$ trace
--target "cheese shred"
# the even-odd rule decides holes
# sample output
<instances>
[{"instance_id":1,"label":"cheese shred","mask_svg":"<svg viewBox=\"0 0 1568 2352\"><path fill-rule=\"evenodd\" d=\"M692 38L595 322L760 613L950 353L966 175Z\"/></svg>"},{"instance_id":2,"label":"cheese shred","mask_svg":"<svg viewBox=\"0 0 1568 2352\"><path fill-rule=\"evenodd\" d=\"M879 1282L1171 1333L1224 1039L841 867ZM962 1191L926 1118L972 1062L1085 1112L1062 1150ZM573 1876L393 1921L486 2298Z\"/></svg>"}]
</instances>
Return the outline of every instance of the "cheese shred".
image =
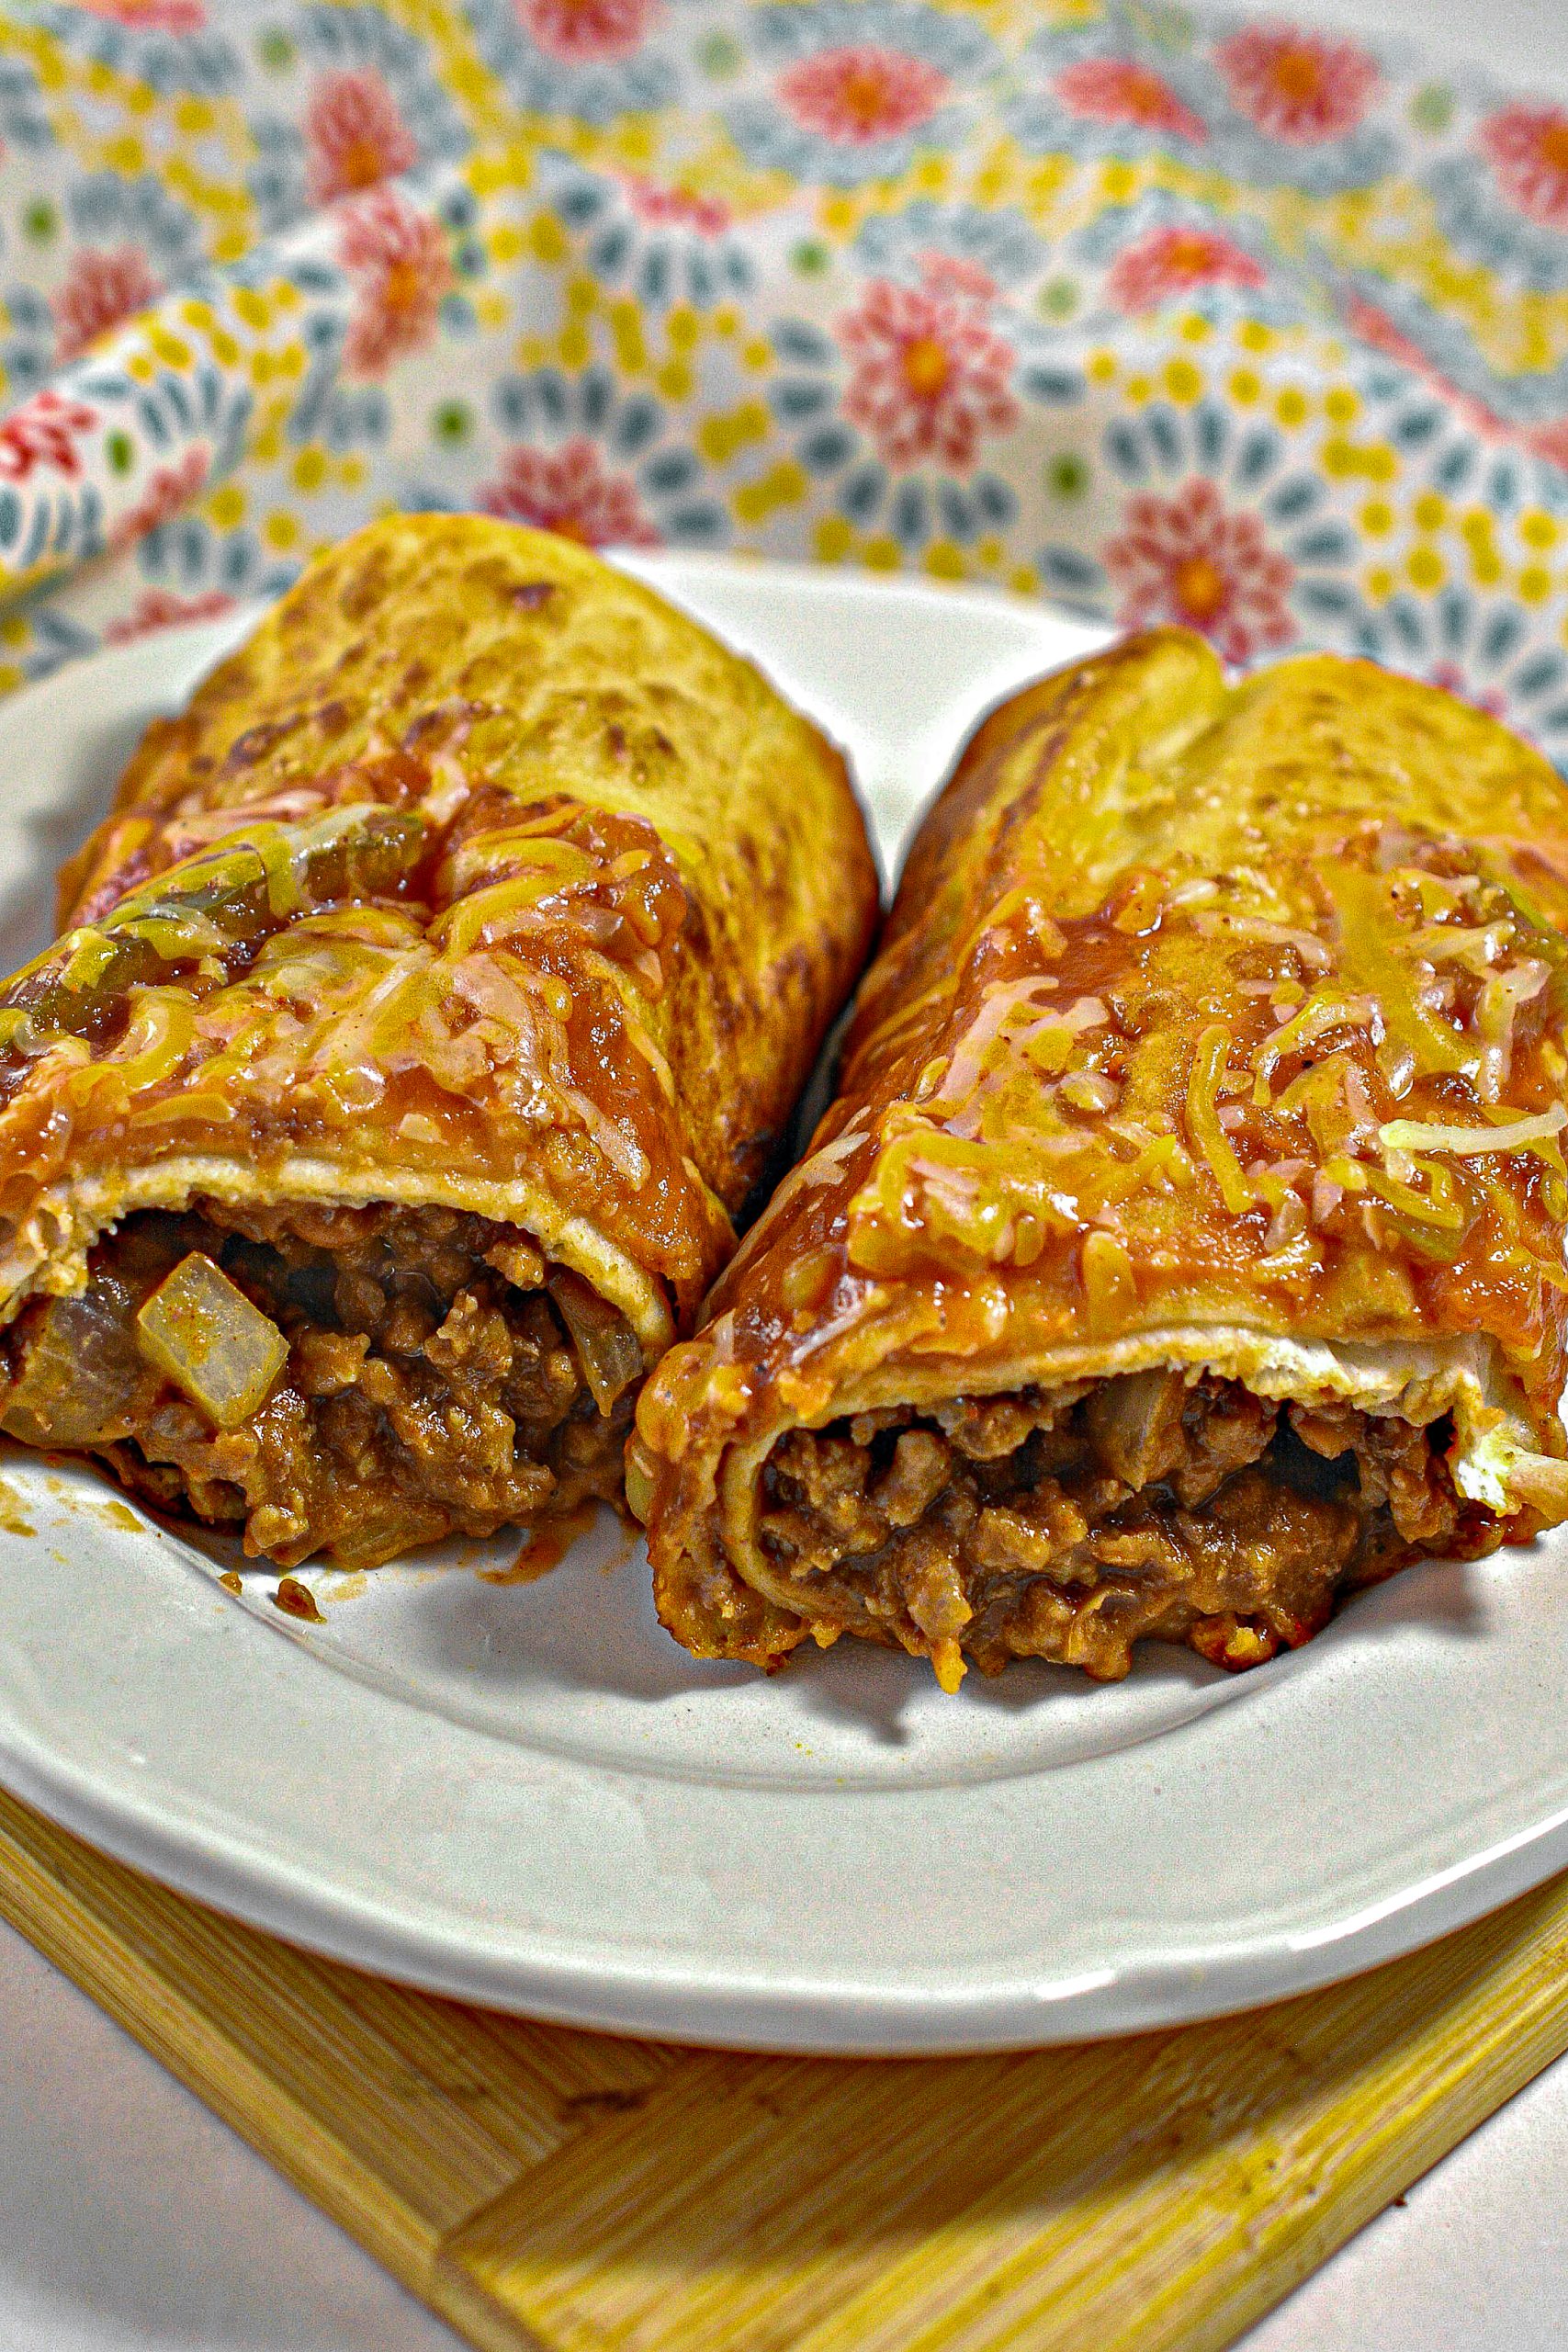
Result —
<instances>
[{"instance_id":1,"label":"cheese shred","mask_svg":"<svg viewBox=\"0 0 1568 2352\"><path fill-rule=\"evenodd\" d=\"M1186 1100L1186 1122L1192 1144L1208 1163L1217 1182L1227 1212L1238 1216L1253 1205L1257 1198L1219 1118L1215 1090L1225 1070L1233 1041L1229 1029L1215 1023L1203 1031L1197 1042Z\"/></svg>"},{"instance_id":2,"label":"cheese shred","mask_svg":"<svg viewBox=\"0 0 1568 2352\"><path fill-rule=\"evenodd\" d=\"M1410 1152L1438 1152L1467 1157L1525 1150L1556 1136L1568 1122L1568 1108L1558 1102L1543 1113L1491 1127L1458 1126L1397 1119L1379 1126L1379 1139L1385 1150Z\"/></svg>"}]
</instances>

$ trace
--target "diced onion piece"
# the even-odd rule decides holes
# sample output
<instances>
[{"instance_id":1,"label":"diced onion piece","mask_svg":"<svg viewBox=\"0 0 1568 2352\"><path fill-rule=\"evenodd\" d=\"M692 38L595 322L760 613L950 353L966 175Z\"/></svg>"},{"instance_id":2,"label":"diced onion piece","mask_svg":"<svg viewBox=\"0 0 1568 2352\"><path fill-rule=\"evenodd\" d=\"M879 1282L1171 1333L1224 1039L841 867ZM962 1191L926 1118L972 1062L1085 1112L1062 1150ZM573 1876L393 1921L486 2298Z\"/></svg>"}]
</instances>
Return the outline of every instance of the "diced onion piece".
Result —
<instances>
[{"instance_id":1,"label":"diced onion piece","mask_svg":"<svg viewBox=\"0 0 1568 2352\"><path fill-rule=\"evenodd\" d=\"M1091 1392L1083 1407L1091 1441L1103 1464L1128 1487L1137 1490L1148 1484L1161 1464L1168 1465L1174 1437L1176 1456L1179 1458L1179 1424L1187 1390L1179 1374L1161 1366L1140 1372L1102 1380Z\"/></svg>"},{"instance_id":2,"label":"diced onion piece","mask_svg":"<svg viewBox=\"0 0 1568 2352\"><path fill-rule=\"evenodd\" d=\"M1554 1137L1568 1122L1568 1108L1556 1103L1544 1113L1493 1126L1464 1126L1397 1120L1382 1125L1379 1138L1385 1149L1399 1151L1440 1152L1459 1156L1474 1156L1524 1149Z\"/></svg>"},{"instance_id":3,"label":"diced onion piece","mask_svg":"<svg viewBox=\"0 0 1568 2352\"><path fill-rule=\"evenodd\" d=\"M1502 1483L1512 1506L1525 1505L1536 1510L1550 1525L1568 1520L1568 1461L1551 1457L1519 1447L1509 1447L1502 1469Z\"/></svg>"},{"instance_id":4,"label":"diced onion piece","mask_svg":"<svg viewBox=\"0 0 1568 2352\"><path fill-rule=\"evenodd\" d=\"M11 1435L29 1444L73 1448L118 1439L129 1432L130 1408L145 1374L131 1328L130 1297L122 1284L101 1279L82 1295L51 1299L25 1329L25 1351L18 1374L5 1396L0 1425Z\"/></svg>"},{"instance_id":5,"label":"diced onion piece","mask_svg":"<svg viewBox=\"0 0 1568 2352\"><path fill-rule=\"evenodd\" d=\"M641 1346L626 1318L577 1274L558 1266L551 1271L547 1287L576 1349L585 1378L602 1415L607 1415L623 1391L643 1373Z\"/></svg>"},{"instance_id":6,"label":"diced onion piece","mask_svg":"<svg viewBox=\"0 0 1568 2352\"><path fill-rule=\"evenodd\" d=\"M288 1345L277 1327L238 1289L210 1258L198 1251L188 1254L144 1304L136 1317L138 1342L143 1355L221 1430L234 1430L252 1416L265 1398L288 1359Z\"/></svg>"},{"instance_id":7,"label":"diced onion piece","mask_svg":"<svg viewBox=\"0 0 1568 2352\"><path fill-rule=\"evenodd\" d=\"M635 1436L626 1449L625 1460L625 1487L627 1505L633 1515L643 1525L647 1524L652 1507L654 1493L654 1476L651 1464Z\"/></svg>"},{"instance_id":8,"label":"diced onion piece","mask_svg":"<svg viewBox=\"0 0 1568 2352\"><path fill-rule=\"evenodd\" d=\"M1511 1497L1530 1506L1551 1523L1559 1523L1568 1517L1568 1463L1521 1450L1509 1461L1504 1478Z\"/></svg>"}]
</instances>

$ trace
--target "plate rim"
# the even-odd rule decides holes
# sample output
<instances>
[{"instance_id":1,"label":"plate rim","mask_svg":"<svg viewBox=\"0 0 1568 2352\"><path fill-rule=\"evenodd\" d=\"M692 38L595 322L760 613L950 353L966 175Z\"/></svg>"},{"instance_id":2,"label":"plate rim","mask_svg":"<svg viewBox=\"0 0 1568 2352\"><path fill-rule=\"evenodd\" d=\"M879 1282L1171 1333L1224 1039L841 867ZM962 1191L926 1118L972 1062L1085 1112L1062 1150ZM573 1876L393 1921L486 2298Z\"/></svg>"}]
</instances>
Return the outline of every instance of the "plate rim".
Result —
<instances>
[{"instance_id":1,"label":"plate rim","mask_svg":"<svg viewBox=\"0 0 1568 2352\"><path fill-rule=\"evenodd\" d=\"M828 1974L786 1980L728 1957L720 1980L698 1981L689 1968L585 1951L525 1956L457 1941L332 1886L312 1887L290 1863L256 1859L233 1839L218 1848L190 1825L163 1821L122 1795L107 1803L54 1759L38 1755L0 1720L0 1763L8 1792L113 1859L221 1913L299 1948L414 1988L547 2023L691 2045L766 2053L852 2057L945 2056L1020 2050L1177 2028L1268 2006L1344 1981L1460 1930L1539 1884L1568 1862L1568 1807L1366 1908L1361 1915L1294 1938L1260 1937L1212 1948L1174 1948L1156 1962L1030 1976L1000 1974L980 1983L842 1981ZM581 1767L590 1777L617 1778L611 1767Z\"/></svg>"}]
</instances>

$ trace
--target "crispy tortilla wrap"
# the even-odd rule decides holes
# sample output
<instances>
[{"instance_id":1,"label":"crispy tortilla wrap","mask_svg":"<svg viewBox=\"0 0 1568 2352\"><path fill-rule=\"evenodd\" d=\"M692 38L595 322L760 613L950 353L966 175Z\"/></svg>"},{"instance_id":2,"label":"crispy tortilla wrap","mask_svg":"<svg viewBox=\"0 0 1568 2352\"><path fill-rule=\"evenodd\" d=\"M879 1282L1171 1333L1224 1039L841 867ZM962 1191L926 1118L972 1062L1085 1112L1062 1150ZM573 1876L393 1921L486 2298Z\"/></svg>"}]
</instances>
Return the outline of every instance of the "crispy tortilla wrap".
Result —
<instances>
[{"instance_id":1,"label":"crispy tortilla wrap","mask_svg":"<svg viewBox=\"0 0 1568 2352\"><path fill-rule=\"evenodd\" d=\"M26 1442L94 1452L152 1500L243 1527L248 1547L291 1565L320 1548L361 1566L455 1530L473 1535L619 1492L635 1387L712 1283L824 1034L863 963L876 914L876 876L841 757L757 672L659 596L566 540L471 516L381 521L324 556L178 716L149 729L106 820L64 876L61 939L0 992L0 1314L8 1326L0 1422Z\"/></svg>"},{"instance_id":2,"label":"crispy tortilla wrap","mask_svg":"<svg viewBox=\"0 0 1568 2352\"><path fill-rule=\"evenodd\" d=\"M1351 660L1300 657L1231 688L1201 640L1166 630L1140 636L1013 696L981 726L919 832L847 1040L838 1098L717 1288L700 1335L667 1356L641 1399L627 1490L648 1524L663 1622L694 1652L773 1665L803 1638L854 1634L931 1658L942 1683L1030 1655L1121 1677L1140 1636L1180 1642L1233 1668L1308 1640L1345 1593L1424 1554L1479 1555L1568 1514L1564 1443L1564 918L1568 913L1568 791L1553 769L1490 718L1438 691Z\"/></svg>"}]
</instances>

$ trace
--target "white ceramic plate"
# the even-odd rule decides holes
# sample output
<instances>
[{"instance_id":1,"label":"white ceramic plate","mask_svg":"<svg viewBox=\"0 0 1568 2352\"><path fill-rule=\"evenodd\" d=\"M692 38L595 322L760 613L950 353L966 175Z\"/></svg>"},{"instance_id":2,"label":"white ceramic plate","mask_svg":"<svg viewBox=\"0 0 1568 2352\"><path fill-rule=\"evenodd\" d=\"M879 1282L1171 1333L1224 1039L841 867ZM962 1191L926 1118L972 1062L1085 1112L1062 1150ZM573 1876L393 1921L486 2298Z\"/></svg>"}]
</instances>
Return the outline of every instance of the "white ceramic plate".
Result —
<instances>
[{"instance_id":1,"label":"white ceramic plate","mask_svg":"<svg viewBox=\"0 0 1568 2352\"><path fill-rule=\"evenodd\" d=\"M310 1572L326 1623L303 1628L270 1605L276 1572L247 1565L237 1600L216 1582L235 1554L156 1528L86 1470L57 1469L13 1449L0 1465L0 1780L63 1823L163 1879L302 1943L426 1986L565 2021L739 2045L875 2052L1024 2044L1172 2022L1269 1999L1351 1972L1457 1926L1568 1862L1568 1544L1411 1571L1357 1601L1310 1647L1238 1679L1158 1649L1120 1687L1029 1664L944 1700L927 1668L848 1642L775 1678L691 1661L656 1625L644 1556L608 1519L542 1582L496 1584L518 1541L457 1546L364 1577ZM750 652L855 755L887 862L976 714L1007 687L1098 642L1097 634L1041 609L977 594L669 557L635 565ZM7 966L39 943L59 857L92 820L145 718L175 704L246 625L243 616L106 654L0 707L0 953Z\"/></svg>"}]
</instances>

